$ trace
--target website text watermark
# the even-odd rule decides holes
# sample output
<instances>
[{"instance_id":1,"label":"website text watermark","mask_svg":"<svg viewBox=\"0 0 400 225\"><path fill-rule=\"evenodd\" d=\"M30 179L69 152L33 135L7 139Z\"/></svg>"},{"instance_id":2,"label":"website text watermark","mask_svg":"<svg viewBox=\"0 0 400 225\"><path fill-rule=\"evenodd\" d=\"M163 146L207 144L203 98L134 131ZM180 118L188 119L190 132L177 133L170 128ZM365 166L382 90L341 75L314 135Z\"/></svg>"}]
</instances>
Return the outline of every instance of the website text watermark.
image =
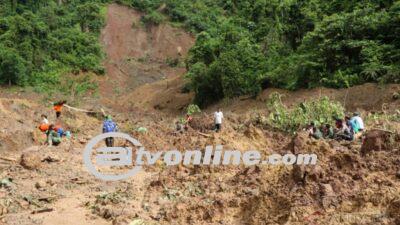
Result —
<instances>
[{"instance_id":1,"label":"website text watermark","mask_svg":"<svg viewBox=\"0 0 400 225\"><path fill-rule=\"evenodd\" d=\"M162 160L166 166L176 166L181 164L185 165L226 166L232 165L237 166L242 164L246 166L261 165L270 165L274 166L281 165L316 165L318 159L316 154L294 154L290 153L286 154L271 154L264 158L259 150L250 150L242 152L238 150L224 150L222 145L210 146L206 146L204 150L197 149L195 150L187 150L182 152L176 149L152 152L148 151L135 139L127 134L113 132L99 135L92 139L87 145L84 151L83 157L85 166L92 174L101 179L114 181L128 178L134 175L142 169L142 166L151 166ZM105 138L122 138L129 142L138 149L134 155L132 147L101 147L94 150L95 145L105 139ZM134 168L123 174L104 174L99 172L96 167L103 167L106 166L110 167L127 166L132 166ZM94 154L94 160L91 158Z\"/></svg>"}]
</instances>

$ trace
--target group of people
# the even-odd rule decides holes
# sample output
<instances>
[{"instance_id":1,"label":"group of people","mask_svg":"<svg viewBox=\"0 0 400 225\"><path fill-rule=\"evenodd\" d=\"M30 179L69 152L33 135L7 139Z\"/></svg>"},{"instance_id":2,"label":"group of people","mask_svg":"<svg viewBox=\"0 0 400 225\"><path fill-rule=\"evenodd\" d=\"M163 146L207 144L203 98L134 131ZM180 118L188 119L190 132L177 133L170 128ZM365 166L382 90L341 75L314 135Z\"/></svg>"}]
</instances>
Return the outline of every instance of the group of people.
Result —
<instances>
[{"instance_id":1,"label":"group of people","mask_svg":"<svg viewBox=\"0 0 400 225\"><path fill-rule=\"evenodd\" d=\"M43 114L41 116L41 122L39 126L40 131L41 131L46 134L46 140L45 144L48 145L52 145L57 146L61 143L63 135L64 136L68 138L72 135L69 131L65 131L62 127L61 123L59 120L63 106L66 104L66 101L61 101L53 104L53 108L55 112L56 116L56 120L57 120L55 124L50 123L48 119L47 115Z\"/></svg>"},{"instance_id":2,"label":"group of people","mask_svg":"<svg viewBox=\"0 0 400 225\"><path fill-rule=\"evenodd\" d=\"M361 137L363 132L365 129L363 120L358 112L354 112L353 116L347 116L343 119L338 117L334 118L335 122L335 126L331 126L331 124L323 124L319 129L315 122L310 123L307 129L310 137L317 139L325 138L326 139L332 139L341 140L352 141Z\"/></svg>"},{"instance_id":3,"label":"group of people","mask_svg":"<svg viewBox=\"0 0 400 225\"><path fill-rule=\"evenodd\" d=\"M41 122L39 128L42 132L46 134L46 140L45 144L57 146L61 143L63 136L70 137L71 133L68 131L64 131L59 120L61 116L63 106L68 102L64 101L60 101L53 104L53 110L55 111L56 121L55 125L50 123L46 114L41 114ZM112 119L111 115L106 115L103 122L102 131L103 133L116 132L118 131L118 127L116 123ZM183 121L176 121L176 130L180 132L187 130L191 123L194 118L188 113ZM224 117L220 108L214 114L214 130L218 133L221 129L222 125L222 121ZM105 143L107 147L114 147L114 137L109 137L105 139Z\"/></svg>"},{"instance_id":4,"label":"group of people","mask_svg":"<svg viewBox=\"0 0 400 225\"><path fill-rule=\"evenodd\" d=\"M312 122L308 125L307 129L309 136L318 139L331 139L352 141L360 137L365 129L363 120L358 112L356 112L351 116L347 116L343 119L338 117L334 118L335 122L334 127L330 124L322 124L322 126L318 127L316 122ZM61 142L63 136L70 137L70 132L64 132L59 122L56 125L50 124L46 115L42 115L42 121L39 129L43 132L45 132L47 137L46 144L54 145L58 146ZM113 121L111 116L108 114L103 122L103 133L114 132L118 132L118 125ZM193 119L191 115L187 114L184 120L178 121L176 123L176 132L182 132L188 129ZM214 114L214 132L220 132L224 116L222 111L219 108ZM53 108L55 111L57 120L60 118L63 105L66 104L66 101L61 101L56 103L55 102ZM114 138L109 137L105 139L106 147L114 147Z\"/></svg>"}]
</instances>

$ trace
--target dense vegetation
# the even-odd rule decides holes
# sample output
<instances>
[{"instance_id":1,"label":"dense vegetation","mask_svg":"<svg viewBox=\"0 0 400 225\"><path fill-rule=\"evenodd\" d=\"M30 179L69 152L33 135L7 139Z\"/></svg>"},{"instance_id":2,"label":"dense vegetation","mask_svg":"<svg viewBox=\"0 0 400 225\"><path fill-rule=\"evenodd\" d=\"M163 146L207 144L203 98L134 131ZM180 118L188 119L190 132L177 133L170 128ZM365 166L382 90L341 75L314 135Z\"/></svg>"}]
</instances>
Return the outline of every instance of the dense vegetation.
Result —
<instances>
[{"instance_id":1,"label":"dense vegetation","mask_svg":"<svg viewBox=\"0 0 400 225\"><path fill-rule=\"evenodd\" d=\"M171 21L180 23L197 35L196 45L191 49L187 62L189 83L196 94L196 103L204 105L225 97L232 97L240 95L255 95L264 87L272 86L293 89L320 86L339 88L367 82L400 82L400 1L384 0L368 0L350 1L334 0L328 1L314 0L159 0L122 0L120 1L149 13L143 22L159 23L165 14Z\"/></svg>"},{"instance_id":2,"label":"dense vegetation","mask_svg":"<svg viewBox=\"0 0 400 225\"><path fill-rule=\"evenodd\" d=\"M291 108L283 104L281 98L283 97L278 93L271 93L267 102L267 107L272 110L268 118L260 118L258 122L271 126L282 131L294 133L300 129L305 127L312 122L317 126L328 124L334 124L334 118L343 118L345 110L343 106L338 102L331 101L328 97L324 97L304 102Z\"/></svg>"},{"instance_id":3,"label":"dense vegetation","mask_svg":"<svg viewBox=\"0 0 400 225\"><path fill-rule=\"evenodd\" d=\"M101 65L102 53L98 40L99 31L103 25L104 17L102 13L103 6L100 1L68 0L0 0L0 84L32 85L41 89L57 87L63 74L76 73L80 71L91 71L99 74L103 72Z\"/></svg>"},{"instance_id":4,"label":"dense vegetation","mask_svg":"<svg viewBox=\"0 0 400 225\"><path fill-rule=\"evenodd\" d=\"M117 2L137 8L148 13L142 18L143 23L150 26L161 23L167 19L197 35L197 42L190 51L187 61L189 86L196 94L195 102L203 106L225 97L233 97L241 95L255 95L264 88L271 86L292 89L320 86L339 88L367 82L400 82L400 1L386 0L333 1L310 0L139 0L114 0ZM99 74L104 72L101 66L102 53L98 41L99 31L103 25L105 4L112 0L0 0L0 84L32 85L41 87L56 86L60 81L61 75L83 71L91 71Z\"/></svg>"}]
</instances>

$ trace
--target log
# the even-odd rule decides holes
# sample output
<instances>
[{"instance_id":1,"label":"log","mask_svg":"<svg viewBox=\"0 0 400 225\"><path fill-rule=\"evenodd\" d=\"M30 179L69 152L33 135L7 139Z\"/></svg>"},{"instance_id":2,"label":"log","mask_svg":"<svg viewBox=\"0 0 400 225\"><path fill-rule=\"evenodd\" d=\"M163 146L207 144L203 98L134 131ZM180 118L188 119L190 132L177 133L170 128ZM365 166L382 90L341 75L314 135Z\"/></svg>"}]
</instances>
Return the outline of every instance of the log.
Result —
<instances>
[{"instance_id":1,"label":"log","mask_svg":"<svg viewBox=\"0 0 400 225\"><path fill-rule=\"evenodd\" d=\"M15 162L18 160L16 159L10 158L2 156L0 156L0 160L1 159L6 161Z\"/></svg>"},{"instance_id":2,"label":"log","mask_svg":"<svg viewBox=\"0 0 400 225\"><path fill-rule=\"evenodd\" d=\"M50 212L54 210L53 208L42 208L44 209L40 209L32 211L32 214L44 213L45 212Z\"/></svg>"},{"instance_id":3,"label":"log","mask_svg":"<svg viewBox=\"0 0 400 225\"><path fill-rule=\"evenodd\" d=\"M82 112L87 113L98 113L98 112L86 110L85 109L81 109L70 106L66 104L64 104L64 106L71 110Z\"/></svg>"},{"instance_id":4,"label":"log","mask_svg":"<svg viewBox=\"0 0 400 225\"><path fill-rule=\"evenodd\" d=\"M206 134L198 131L197 133L203 136L207 137L211 137L211 135L210 134Z\"/></svg>"}]
</instances>

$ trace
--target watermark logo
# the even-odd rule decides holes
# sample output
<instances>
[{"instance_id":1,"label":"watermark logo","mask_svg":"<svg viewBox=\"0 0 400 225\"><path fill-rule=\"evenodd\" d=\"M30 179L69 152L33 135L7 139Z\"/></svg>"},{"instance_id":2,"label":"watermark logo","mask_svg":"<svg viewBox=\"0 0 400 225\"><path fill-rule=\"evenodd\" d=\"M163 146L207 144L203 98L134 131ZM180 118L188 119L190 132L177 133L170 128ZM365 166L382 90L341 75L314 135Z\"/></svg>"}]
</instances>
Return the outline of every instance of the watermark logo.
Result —
<instances>
[{"instance_id":1,"label":"watermark logo","mask_svg":"<svg viewBox=\"0 0 400 225\"><path fill-rule=\"evenodd\" d=\"M205 165L209 166L230 165L238 165L243 164L247 166L256 165L315 165L317 162L317 155L313 154L301 154L295 155L290 153L284 155L276 154L272 154L263 159L261 153L256 150L251 150L243 152L236 150L223 150L223 145L211 146L206 146L204 151L198 150L185 151L183 152L176 150L150 152L145 150L141 143L129 135L122 133L113 132L101 134L92 139L86 146L83 154L84 164L90 173L100 179L108 181L115 181L129 178L133 176L141 170L143 165L153 165L159 160L163 160L164 164L168 166L175 166L180 164L187 165ZM95 150L94 147L107 138L118 138L125 139L126 142L130 142L132 147L127 146L126 144L122 147L100 147ZM109 174L100 172L96 167L120 167L131 166L132 168L121 174ZM133 152L132 146L138 150ZM92 155L94 159L95 163L92 162Z\"/></svg>"},{"instance_id":2,"label":"watermark logo","mask_svg":"<svg viewBox=\"0 0 400 225\"><path fill-rule=\"evenodd\" d=\"M99 143L107 138L120 138L124 139L129 142L136 147L143 148L140 142L127 134L114 132L100 134L89 141L84 150L83 156L84 164L88 171L95 176L100 179L108 181L114 181L126 179L133 176L143 168L139 165L136 165L131 169L127 172L122 174L104 174L98 171L93 163L91 159L92 153L95 149L93 148ZM101 166L127 166L132 165L132 147L101 147L95 151L96 165Z\"/></svg>"}]
</instances>

